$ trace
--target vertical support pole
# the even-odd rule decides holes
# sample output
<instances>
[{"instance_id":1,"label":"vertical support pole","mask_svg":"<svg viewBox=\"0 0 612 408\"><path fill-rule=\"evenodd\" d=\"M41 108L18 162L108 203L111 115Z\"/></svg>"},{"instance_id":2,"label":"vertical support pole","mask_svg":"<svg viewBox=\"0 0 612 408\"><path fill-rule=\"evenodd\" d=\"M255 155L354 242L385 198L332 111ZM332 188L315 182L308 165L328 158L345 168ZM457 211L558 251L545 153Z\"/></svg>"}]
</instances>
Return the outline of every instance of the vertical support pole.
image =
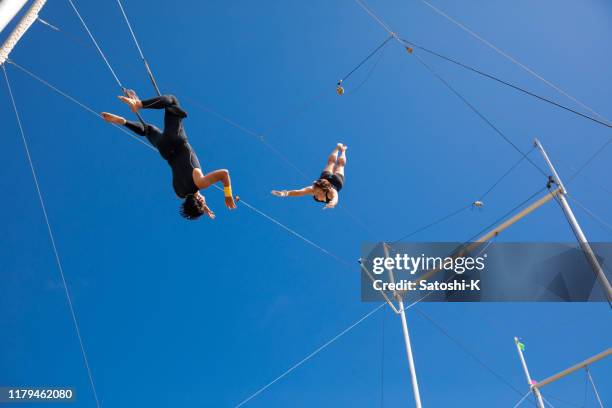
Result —
<instances>
[{"instance_id":1,"label":"vertical support pole","mask_svg":"<svg viewBox=\"0 0 612 408\"><path fill-rule=\"evenodd\" d=\"M393 294L398 303L398 307L401 320L403 334L411 379L411 381L416 408L422 408L422 406L415 365L406 316L405 309L402 297L397 291ZM389 248L387 244L383 242L384 253L385 251L385 257L389 257ZM396 282L391 268L389 272L391 282Z\"/></svg>"},{"instance_id":2,"label":"vertical support pole","mask_svg":"<svg viewBox=\"0 0 612 408\"><path fill-rule=\"evenodd\" d=\"M537 401L538 408L545 408L542 396L539 388L533 386L533 381L530 375L523 353L518 337L514 338L518 354L526 377L529 386Z\"/></svg>"},{"instance_id":3,"label":"vertical support pole","mask_svg":"<svg viewBox=\"0 0 612 408\"><path fill-rule=\"evenodd\" d=\"M567 191L541 143L537 138L534 144L540 151L552 173L552 177L560 188L558 196L561 207L576 237L587 260L594 272L601 285L608 302L612 302L612 287L605 274L577 220L573 212L566 199Z\"/></svg>"},{"instance_id":4,"label":"vertical support pole","mask_svg":"<svg viewBox=\"0 0 612 408\"><path fill-rule=\"evenodd\" d=\"M410 339L407 323L403 300L399 295L398 298L398 304L400 312L402 327L405 343L406 350L409 366L413 391L415 402L415 407L420 408L422 407L416 371Z\"/></svg>"}]
</instances>

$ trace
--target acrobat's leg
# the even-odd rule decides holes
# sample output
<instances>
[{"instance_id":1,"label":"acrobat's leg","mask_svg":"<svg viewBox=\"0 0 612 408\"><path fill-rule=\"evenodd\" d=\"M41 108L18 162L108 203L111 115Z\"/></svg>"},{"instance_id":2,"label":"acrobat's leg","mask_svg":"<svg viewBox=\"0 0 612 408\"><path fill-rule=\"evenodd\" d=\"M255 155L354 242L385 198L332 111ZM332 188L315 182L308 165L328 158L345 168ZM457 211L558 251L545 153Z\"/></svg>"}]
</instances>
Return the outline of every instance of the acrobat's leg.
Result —
<instances>
[{"instance_id":1,"label":"acrobat's leg","mask_svg":"<svg viewBox=\"0 0 612 408\"><path fill-rule=\"evenodd\" d=\"M174 140L166 141L171 144L174 142L179 143L186 142L186 136L182 129L182 120L187 117L186 112L182 110L176 97L172 95L164 95L155 97L148 99L140 100L133 90L126 90L126 96L119 96L119 99L128 105L135 112L139 109L165 109L164 120L164 129L163 134L167 137ZM147 125L144 125L145 132Z\"/></svg>"},{"instance_id":2,"label":"acrobat's leg","mask_svg":"<svg viewBox=\"0 0 612 408\"><path fill-rule=\"evenodd\" d=\"M328 157L326 165L323 171L328 172L333 174L336 163L338 159L338 154L340 149L342 145L338 144L330 154Z\"/></svg>"},{"instance_id":3,"label":"acrobat's leg","mask_svg":"<svg viewBox=\"0 0 612 408\"><path fill-rule=\"evenodd\" d=\"M141 136L145 136L146 132L145 125L140 122L126 120L124 126L126 127L133 132Z\"/></svg>"},{"instance_id":4,"label":"acrobat's leg","mask_svg":"<svg viewBox=\"0 0 612 408\"><path fill-rule=\"evenodd\" d=\"M152 125L134 121L126 121L124 126L140 136L145 136L154 147L157 147L162 137L162 132L156 127Z\"/></svg>"},{"instance_id":5,"label":"acrobat's leg","mask_svg":"<svg viewBox=\"0 0 612 408\"><path fill-rule=\"evenodd\" d=\"M337 162L333 172L333 174L341 174L343 177L345 172L344 170L346 165L346 159L347 161L346 154L347 147L348 146L339 144L341 153L337 160Z\"/></svg>"},{"instance_id":6,"label":"acrobat's leg","mask_svg":"<svg viewBox=\"0 0 612 408\"><path fill-rule=\"evenodd\" d=\"M184 133L180 131L182 120L188 115L182 109L177 98L173 95L164 95L140 101L143 109L165 109L164 120L164 134L167 136L181 138L179 137L184 137ZM183 141L185 140L177 140L177 142Z\"/></svg>"}]
</instances>

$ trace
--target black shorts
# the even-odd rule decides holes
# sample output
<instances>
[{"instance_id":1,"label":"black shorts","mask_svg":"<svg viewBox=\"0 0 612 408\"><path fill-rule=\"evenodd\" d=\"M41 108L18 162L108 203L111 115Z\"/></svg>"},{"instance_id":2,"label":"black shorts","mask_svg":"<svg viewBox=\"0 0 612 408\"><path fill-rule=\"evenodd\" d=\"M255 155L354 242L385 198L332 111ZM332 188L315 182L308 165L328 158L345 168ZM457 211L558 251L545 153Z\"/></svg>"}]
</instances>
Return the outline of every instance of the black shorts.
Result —
<instances>
[{"instance_id":1,"label":"black shorts","mask_svg":"<svg viewBox=\"0 0 612 408\"><path fill-rule=\"evenodd\" d=\"M331 172L327 171L323 171L320 176L320 179L326 180L330 182L331 184L336 190L338 193L342 189L344 182L344 175L338 173L332 174Z\"/></svg>"}]
</instances>

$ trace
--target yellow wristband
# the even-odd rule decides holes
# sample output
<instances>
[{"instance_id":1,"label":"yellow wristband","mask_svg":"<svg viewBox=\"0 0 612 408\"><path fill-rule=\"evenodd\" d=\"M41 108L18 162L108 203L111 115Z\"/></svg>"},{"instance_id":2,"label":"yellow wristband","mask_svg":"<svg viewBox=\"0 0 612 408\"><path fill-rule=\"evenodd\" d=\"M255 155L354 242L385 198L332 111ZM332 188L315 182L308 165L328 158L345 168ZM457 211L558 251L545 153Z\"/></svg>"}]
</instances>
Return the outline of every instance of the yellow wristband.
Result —
<instances>
[{"instance_id":1,"label":"yellow wristband","mask_svg":"<svg viewBox=\"0 0 612 408\"><path fill-rule=\"evenodd\" d=\"M228 187L224 187L224 194L226 198L232 197L232 190L231 186L226 186Z\"/></svg>"}]
</instances>

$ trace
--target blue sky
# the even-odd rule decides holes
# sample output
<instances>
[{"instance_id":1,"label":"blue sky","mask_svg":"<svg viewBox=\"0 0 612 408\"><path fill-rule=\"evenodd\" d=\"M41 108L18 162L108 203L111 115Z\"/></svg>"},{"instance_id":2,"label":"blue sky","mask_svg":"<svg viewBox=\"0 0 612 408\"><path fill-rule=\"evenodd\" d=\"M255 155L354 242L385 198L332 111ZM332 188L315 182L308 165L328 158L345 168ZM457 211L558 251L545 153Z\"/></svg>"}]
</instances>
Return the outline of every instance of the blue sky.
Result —
<instances>
[{"instance_id":1,"label":"blue sky","mask_svg":"<svg viewBox=\"0 0 612 408\"><path fill-rule=\"evenodd\" d=\"M126 2L126 8L162 90L178 95L189 114L186 129L205 169L229 167L237 195L350 263L357 258L362 241L393 240L474 200L520 156L400 47L391 41L367 83L350 93L368 74L369 64L347 81L345 97L335 95L335 82L385 39L386 34L352 1L191 2L180 7L154 0ZM235 213L227 212L217 191L207 194L218 219L188 224L178 216L168 168L155 154L9 65L7 65L102 403L113 407L153 406L233 407L376 306L360 302L358 266L346 267L241 205ZM4 130L0 161L4 164L0 184L5 198L0 204L2 284L0 291L0 385L55 385L76 387L79 407L94 404L32 179L5 86L0 118ZM435 4L609 118L612 87L608 80L612 53L612 4L603 0L572 2L439 2ZM526 393L512 337L523 336L533 377L542 378L610 346L610 310L603 304L421 304L423 310L504 379ZM380 406L382 364L384 406L409 405L412 398L399 321L386 307L245 406L257 407ZM423 55L424 59L477 106L525 152L538 136L566 178L611 136L609 130ZM98 111L130 114L116 99L116 85L66 1L51 1L40 15L76 40L35 24L10 57ZM467 355L418 313L408 313L423 401L428 406L512 406L521 397ZM402 36L570 105L568 100L417 2L371 0L368 4ZM261 134L311 178L315 178L336 141L348 143L347 180L339 209L324 212L309 199L281 200L269 195L270 188L301 186L308 181L258 141L197 107L194 100ZM525 162L486 198L484 211L468 211L411 239L441 241L465 240L546 184L541 175ZM124 84L144 95L153 93L117 5L79 2L78 6ZM604 220L612 220L609 173L612 150L606 150L568 188L573 196ZM552 202L499 237L506 241L573 241L573 236L559 208ZM556 406L571 406L552 397L582 405L585 377L579 373L551 387L549 400ZM605 403L612 401L612 365L606 361L591 368ZM577 207L575 211L591 241L610 241L610 231ZM147 120L161 122L158 113L146 113Z\"/></svg>"}]
</instances>

